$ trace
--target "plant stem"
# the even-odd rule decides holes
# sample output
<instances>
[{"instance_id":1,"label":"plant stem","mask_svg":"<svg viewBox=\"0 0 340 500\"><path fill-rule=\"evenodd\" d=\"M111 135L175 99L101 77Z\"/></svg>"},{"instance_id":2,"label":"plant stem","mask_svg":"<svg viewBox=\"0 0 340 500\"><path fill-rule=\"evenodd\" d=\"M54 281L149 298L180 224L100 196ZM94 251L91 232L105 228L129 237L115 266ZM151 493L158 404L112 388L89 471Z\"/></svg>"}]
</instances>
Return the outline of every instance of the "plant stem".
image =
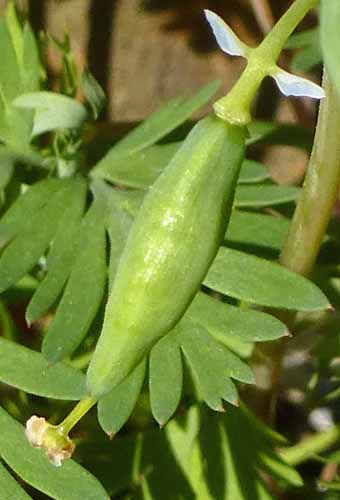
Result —
<instances>
[{"instance_id":1,"label":"plant stem","mask_svg":"<svg viewBox=\"0 0 340 500\"><path fill-rule=\"evenodd\" d=\"M340 99L325 73L323 80L323 85L326 95L325 99L321 103L312 153L300 198L296 208L280 258L281 264L291 270L307 277L312 271L337 199L340 187ZM268 405L272 410L277 397L282 361L285 349L285 343L281 343L271 349L272 372L275 377ZM294 325L295 315L283 312L278 317L288 325L290 331L294 332Z\"/></svg>"},{"instance_id":2,"label":"plant stem","mask_svg":"<svg viewBox=\"0 0 340 500\"><path fill-rule=\"evenodd\" d=\"M296 0L280 19L263 41L256 49L248 49L246 56L248 60L248 64L245 70L235 85L227 95L214 104L214 109L217 115L222 119L234 125L243 126L248 124L251 120L250 109L252 102L261 83L266 76L275 73L277 60L289 37L299 23L304 17L310 9L316 5L318 0Z\"/></svg>"},{"instance_id":3,"label":"plant stem","mask_svg":"<svg viewBox=\"0 0 340 500\"><path fill-rule=\"evenodd\" d=\"M288 39L296 27L309 11L318 4L318 0L296 0L275 25L264 40L260 46L261 50L268 53L272 59L277 60Z\"/></svg>"},{"instance_id":4,"label":"plant stem","mask_svg":"<svg viewBox=\"0 0 340 500\"><path fill-rule=\"evenodd\" d=\"M321 104L313 149L302 192L291 223L288 236L284 245L280 259L282 265L302 275L308 276L313 268L337 199L340 187L340 98L325 73L323 84L326 96Z\"/></svg>"},{"instance_id":5,"label":"plant stem","mask_svg":"<svg viewBox=\"0 0 340 500\"><path fill-rule=\"evenodd\" d=\"M59 428L63 435L68 435L71 430L84 415L98 402L94 399L89 397L79 402L74 408L67 416L57 427Z\"/></svg>"},{"instance_id":6,"label":"plant stem","mask_svg":"<svg viewBox=\"0 0 340 500\"><path fill-rule=\"evenodd\" d=\"M74 367L80 370L82 370L88 367L90 361L93 355L94 349L90 351L82 354L75 358L70 361L70 364Z\"/></svg>"},{"instance_id":7,"label":"plant stem","mask_svg":"<svg viewBox=\"0 0 340 500\"><path fill-rule=\"evenodd\" d=\"M319 433L303 440L302 442L287 449L281 450L280 455L287 463L293 466L299 465L313 456L326 450L336 443L340 438L340 425L335 425L325 432Z\"/></svg>"},{"instance_id":8,"label":"plant stem","mask_svg":"<svg viewBox=\"0 0 340 500\"><path fill-rule=\"evenodd\" d=\"M307 276L312 271L337 199L340 187L340 99L325 72L323 82L323 86L327 96L321 104L316 132L313 149L301 196L298 203L280 259L282 265L300 274ZM300 443L281 452L281 457L293 467L334 445L340 438L340 425L336 425L325 432L317 434L306 439Z\"/></svg>"}]
</instances>

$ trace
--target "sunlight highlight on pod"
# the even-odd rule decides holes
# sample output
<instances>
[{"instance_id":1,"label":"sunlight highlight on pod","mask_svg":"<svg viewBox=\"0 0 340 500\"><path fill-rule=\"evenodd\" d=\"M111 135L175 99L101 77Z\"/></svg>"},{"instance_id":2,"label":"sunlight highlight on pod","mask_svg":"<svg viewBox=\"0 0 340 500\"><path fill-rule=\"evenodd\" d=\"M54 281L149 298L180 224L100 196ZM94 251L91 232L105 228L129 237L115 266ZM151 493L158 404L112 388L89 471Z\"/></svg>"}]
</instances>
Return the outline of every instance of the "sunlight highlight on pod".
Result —
<instances>
[{"instance_id":1,"label":"sunlight highlight on pod","mask_svg":"<svg viewBox=\"0 0 340 500\"><path fill-rule=\"evenodd\" d=\"M268 66L266 74L274 79L280 90L286 96L303 96L318 99L325 97L325 92L320 86L304 78L292 74L282 69L272 62ZM249 61L256 50L248 46L242 42L228 25L215 13L207 9L204 12L207 20L212 30L219 47L228 55L245 57ZM260 61L265 63L266 61Z\"/></svg>"}]
</instances>

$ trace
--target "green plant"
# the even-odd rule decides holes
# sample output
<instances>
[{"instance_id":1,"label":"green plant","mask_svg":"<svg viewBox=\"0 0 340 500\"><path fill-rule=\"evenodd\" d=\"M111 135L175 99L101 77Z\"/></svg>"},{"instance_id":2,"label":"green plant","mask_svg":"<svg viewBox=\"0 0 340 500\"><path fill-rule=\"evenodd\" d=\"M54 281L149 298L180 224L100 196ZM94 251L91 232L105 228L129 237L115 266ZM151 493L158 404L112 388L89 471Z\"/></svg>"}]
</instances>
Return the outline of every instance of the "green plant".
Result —
<instances>
[{"instance_id":1,"label":"green plant","mask_svg":"<svg viewBox=\"0 0 340 500\"><path fill-rule=\"evenodd\" d=\"M329 308L339 306L338 222L332 215L340 187L339 85L337 52L340 46L337 24L340 16L338 1L321 1L321 50L314 31L289 37L306 14L318 5L316 0L296 0L256 50L247 47L215 13L205 12L222 51L247 58L247 67L230 93L213 104L215 113L201 120L188 134L176 130L214 96L219 84L212 83L190 99L176 98L106 150L98 151L90 133L106 101L101 87L87 70L79 74L67 38L62 42L44 37L38 42L24 16L10 2L0 24L0 44L4 67L0 74L0 179L1 201L0 236L0 282L1 300L0 377L1 383L0 486L6 498L38 498L39 492L59 500L120 498L262 500L278 496L318 499L325 496L312 485L316 477L295 468L310 457L326 467L339 461L337 452L327 453L340 437L338 424L290 447L286 439L268 426L285 372L286 350L305 351L315 362L303 392L305 415L324 405L329 411L338 396L339 316ZM323 98L314 143L304 128L251 120L251 104L264 77L271 76L285 95ZM265 143L290 144L313 151L303 187L275 185L262 163L243 158L245 145L250 153ZM277 60L286 45L303 47L298 67L311 67L323 58L326 66L323 87L278 68ZM50 42L62 53L59 93L48 90L43 47ZM36 325L40 335L24 340L12 317L13 306L25 304L26 323ZM264 400L260 389L248 387L263 370L269 380L269 391ZM339 486L335 472L330 485L321 474L320 486L336 490ZM294 431L293 421L283 429L289 438ZM318 44L317 56L310 58L311 48ZM67 435L79 421L72 440ZM255 415L265 412L266 424ZM69 401L77 403L68 415ZM157 430L153 418L165 429ZM74 97L82 91L82 103Z\"/></svg>"}]
</instances>

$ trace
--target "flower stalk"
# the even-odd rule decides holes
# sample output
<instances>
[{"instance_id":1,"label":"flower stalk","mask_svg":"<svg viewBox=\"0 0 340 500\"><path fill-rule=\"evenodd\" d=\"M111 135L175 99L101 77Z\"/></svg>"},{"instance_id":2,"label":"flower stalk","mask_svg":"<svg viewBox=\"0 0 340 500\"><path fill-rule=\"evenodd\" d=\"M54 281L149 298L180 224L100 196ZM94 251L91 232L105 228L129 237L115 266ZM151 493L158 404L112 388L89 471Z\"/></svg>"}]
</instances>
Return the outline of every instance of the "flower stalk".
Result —
<instances>
[{"instance_id":1,"label":"flower stalk","mask_svg":"<svg viewBox=\"0 0 340 500\"><path fill-rule=\"evenodd\" d=\"M316 455L325 451L334 445L340 438L340 425L335 425L326 431L318 433L305 439L301 442L291 447L281 450L280 454L285 462L292 466L296 466L302 463Z\"/></svg>"},{"instance_id":2,"label":"flower stalk","mask_svg":"<svg viewBox=\"0 0 340 500\"><path fill-rule=\"evenodd\" d=\"M311 8L316 6L318 0L296 0L281 18L257 48L251 48L242 43L226 24L212 12L206 10L206 16L213 30L218 43L223 50L232 55L244 56L248 62L246 69L228 95L218 100L214 105L214 110L219 117L235 125L244 126L251 122L250 110L252 102L261 83L266 76L270 76L275 79L281 91L286 95L304 95L320 99L324 95L319 87L305 79L291 75L278 67L276 63L289 37Z\"/></svg>"},{"instance_id":3,"label":"flower stalk","mask_svg":"<svg viewBox=\"0 0 340 500\"><path fill-rule=\"evenodd\" d=\"M307 277L312 271L337 200L340 188L340 98L325 72L323 83L326 97L321 104L313 149L303 187L290 227L288 236L285 242L280 259L282 265Z\"/></svg>"},{"instance_id":4,"label":"flower stalk","mask_svg":"<svg viewBox=\"0 0 340 500\"><path fill-rule=\"evenodd\" d=\"M33 416L26 422L26 435L31 445L37 448L42 448L45 452L49 460L56 466L61 466L64 460L71 457L75 449L75 445L68 435L71 430L86 413L97 403L93 398L86 398L78 403L70 413L59 425L55 426L50 424L42 417Z\"/></svg>"}]
</instances>

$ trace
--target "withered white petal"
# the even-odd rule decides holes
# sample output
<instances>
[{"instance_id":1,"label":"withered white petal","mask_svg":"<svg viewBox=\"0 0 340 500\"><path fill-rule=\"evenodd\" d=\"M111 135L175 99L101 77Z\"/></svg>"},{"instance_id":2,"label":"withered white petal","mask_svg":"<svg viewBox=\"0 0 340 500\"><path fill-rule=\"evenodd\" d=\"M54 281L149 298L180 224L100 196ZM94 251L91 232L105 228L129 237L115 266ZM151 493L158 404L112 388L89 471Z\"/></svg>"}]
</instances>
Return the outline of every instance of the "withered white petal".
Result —
<instances>
[{"instance_id":1,"label":"withered white petal","mask_svg":"<svg viewBox=\"0 0 340 500\"><path fill-rule=\"evenodd\" d=\"M48 425L45 418L33 415L26 423L25 433L28 440L34 447L41 447L43 442L43 436Z\"/></svg>"},{"instance_id":2,"label":"withered white petal","mask_svg":"<svg viewBox=\"0 0 340 500\"><path fill-rule=\"evenodd\" d=\"M280 90L284 95L289 96L304 96L312 98L319 99L325 97L325 93L323 89L318 85L304 78L297 76L278 68L277 72L270 74L275 80Z\"/></svg>"},{"instance_id":3,"label":"withered white petal","mask_svg":"<svg viewBox=\"0 0 340 500\"><path fill-rule=\"evenodd\" d=\"M222 50L230 55L237 56L246 56L246 46L239 39L229 26L215 13L205 8L204 12L207 20L211 27L215 37L218 44Z\"/></svg>"}]
</instances>

